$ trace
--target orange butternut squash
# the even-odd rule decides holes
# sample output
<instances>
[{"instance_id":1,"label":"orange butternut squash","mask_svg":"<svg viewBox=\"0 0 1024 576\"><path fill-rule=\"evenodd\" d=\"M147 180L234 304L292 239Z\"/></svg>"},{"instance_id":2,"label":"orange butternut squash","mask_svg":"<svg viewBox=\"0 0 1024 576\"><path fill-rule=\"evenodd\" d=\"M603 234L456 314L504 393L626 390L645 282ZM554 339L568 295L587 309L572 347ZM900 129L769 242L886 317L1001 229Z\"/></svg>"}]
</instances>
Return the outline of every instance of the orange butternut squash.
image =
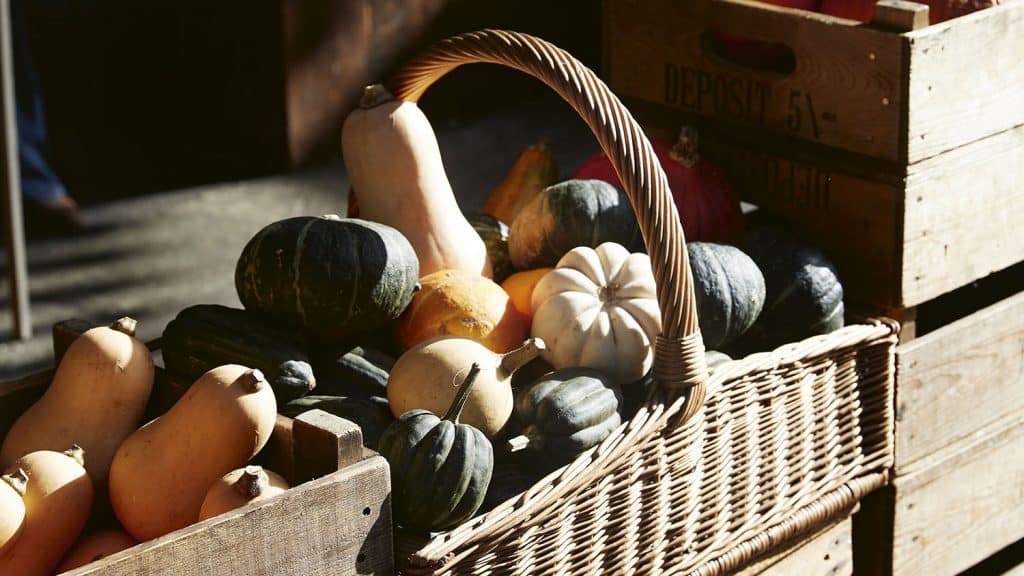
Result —
<instances>
[{"instance_id":1,"label":"orange butternut squash","mask_svg":"<svg viewBox=\"0 0 1024 576\"><path fill-rule=\"evenodd\" d=\"M130 318L122 318L110 326L90 329L74 340L62 358L51 384L43 396L18 419L6 437L0 452L0 462L4 467L24 455L39 450L61 450L73 444L81 445L89 456L85 466L98 492L104 490L111 460L118 447L140 424L153 384L154 374L153 361L149 351L143 343L134 338L136 321Z\"/></svg>"},{"instance_id":2,"label":"orange butternut squash","mask_svg":"<svg viewBox=\"0 0 1024 576\"><path fill-rule=\"evenodd\" d=\"M82 537L67 554L56 570L57 574L73 570L104 558L138 544L136 540L124 531L120 529L110 529L92 533Z\"/></svg>"},{"instance_id":3,"label":"orange butternut squash","mask_svg":"<svg viewBox=\"0 0 1024 576\"><path fill-rule=\"evenodd\" d=\"M64 452L44 450L32 452L13 462L14 469L22 469L28 477L24 499L25 507L25 523L20 536L0 558L0 574L24 576L49 576L63 556L79 537L89 517L93 505L94 488L83 464L84 451L76 446Z\"/></svg>"},{"instance_id":4,"label":"orange butternut squash","mask_svg":"<svg viewBox=\"0 0 1024 576\"><path fill-rule=\"evenodd\" d=\"M271 498L285 491L290 487L285 479L271 470L267 470L259 466L252 465L230 472L214 483L208 491L202 504L199 516L200 521L249 504Z\"/></svg>"},{"instance_id":5,"label":"orange butternut squash","mask_svg":"<svg viewBox=\"0 0 1024 576\"><path fill-rule=\"evenodd\" d=\"M24 527L25 511L24 497L26 488L27 476L21 468L10 474L0 475L0 557L14 544Z\"/></svg>"},{"instance_id":6,"label":"orange butternut squash","mask_svg":"<svg viewBox=\"0 0 1024 576\"><path fill-rule=\"evenodd\" d=\"M152 539L197 521L202 503L208 489L216 480L231 470L244 466L266 443L273 429L276 417L276 402L272 390L261 372L237 365L224 365L202 375L165 414L148 423L130 436L116 452L110 471L109 494L113 510L128 533L140 541Z\"/></svg>"}]
</instances>

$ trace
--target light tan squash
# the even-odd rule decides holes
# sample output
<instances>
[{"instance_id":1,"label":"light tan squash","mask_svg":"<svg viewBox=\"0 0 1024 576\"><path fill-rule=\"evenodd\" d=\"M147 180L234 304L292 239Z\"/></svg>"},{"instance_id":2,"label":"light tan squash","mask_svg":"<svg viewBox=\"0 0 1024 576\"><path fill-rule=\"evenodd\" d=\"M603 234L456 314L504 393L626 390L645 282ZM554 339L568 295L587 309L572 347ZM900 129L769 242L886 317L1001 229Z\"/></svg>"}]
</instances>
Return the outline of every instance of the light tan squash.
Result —
<instances>
[{"instance_id":1,"label":"light tan squash","mask_svg":"<svg viewBox=\"0 0 1024 576\"><path fill-rule=\"evenodd\" d=\"M542 339L530 338L519 348L505 354L497 354L476 341L459 337L441 337L423 343L407 351L398 359L390 372L387 389L389 404L396 418L411 410L425 409L440 417L444 416L453 403L459 386L474 363L479 365L480 371L459 418L460 422L477 428L489 438L497 436L507 423L512 413L514 400L511 385L512 374L535 357L546 347Z\"/></svg>"},{"instance_id":2,"label":"light tan squash","mask_svg":"<svg viewBox=\"0 0 1024 576\"><path fill-rule=\"evenodd\" d=\"M460 210L444 169L437 140L429 121L415 103L398 101L381 85L373 85L366 88L359 107L349 114L344 123L342 133L343 156L359 209L360 217L392 226L407 237L418 255L421 276L444 269L456 269L490 278L492 270L485 244Z\"/></svg>"},{"instance_id":3,"label":"light tan squash","mask_svg":"<svg viewBox=\"0 0 1024 576\"><path fill-rule=\"evenodd\" d=\"M67 572L94 562L138 544L138 541L121 529L108 529L83 536L72 548L67 554L56 570L56 574Z\"/></svg>"},{"instance_id":4,"label":"light tan squash","mask_svg":"<svg viewBox=\"0 0 1024 576\"><path fill-rule=\"evenodd\" d=\"M259 466L251 465L233 471L227 474L213 484L208 491L203 501L199 515L201 521L248 504L268 499L284 492L289 488L287 481L282 477L273 471L264 469Z\"/></svg>"},{"instance_id":5,"label":"light tan squash","mask_svg":"<svg viewBox=\"0 0 1024 576\"><path fill-rule=\"evenodd\" d=\"M25 508L24 497L28 478L24 471L19 469L10 474L0 475L0 557L13 546L20 535L24 526L25 514Z\"/></svg>"},{"instance_id":6,"label":"light tan squash","mask_svg":"<svg viewBox=\"0 0 1024 576\"><path fill-rule=\"evenodd\" d=\"M46 393L18 419L6 437L0 452L0 465L5 467L25 454L39 450L62 450L73 444L81 445L88 455L87 470L98 492L104 492L111 460L118 447L140 425L153 384L154 375L153 360L147 347L134 337L136 321L130 318L122 318L109 327L98 327L87 331L75 340L67 350Z\"/></svg>"},{"instance_id":7,"label":"light tan squash","mask_svg":"<svg viewBox=\"0 0 1024 576\"><path fill-rule=\"evenodd\" d=\"M80 447L76 446L62 453L48 450L36 451L19 458L13 465L13 470L22 469L28 477L24 499L25 507L25 524L21 534L12 547L0 557L0 574L24 576L49 576L63 556L79 537L89 517L93 505L94 488L83 464L84 453Z\"/></svg>"},{"instance_id":8,"label":"light tan squash","mask_svg":"<svg viewBox=\"0 0 1024 576\"><path fill-rule=\"evenodd\" d=\"M140 541L151 539L196 522L208 488L219 478L231 470L244 466L266 443L273 429L276 417L276 402L272 390L261 372L237 365L226 365L211 370L198 379L178 402L163 415L145 425L129 437L116 453L110 470L109 495L115 513L128 533Z\"/></svg>"}]
</instances>

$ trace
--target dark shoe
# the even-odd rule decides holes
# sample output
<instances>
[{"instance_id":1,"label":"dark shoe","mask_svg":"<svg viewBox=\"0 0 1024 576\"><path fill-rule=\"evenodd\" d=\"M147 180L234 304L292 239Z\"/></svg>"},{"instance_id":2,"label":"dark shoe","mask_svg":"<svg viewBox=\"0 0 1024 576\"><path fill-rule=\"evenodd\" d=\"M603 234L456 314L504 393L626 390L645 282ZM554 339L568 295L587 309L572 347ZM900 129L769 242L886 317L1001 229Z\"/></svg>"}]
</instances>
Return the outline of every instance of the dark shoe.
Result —
<instances>
[{"instance_id":1,"label":"dark shoe","mask_svg":"<svg viewBox=\"0 0 1024 576\"><path fill-rule=\"evenodd\" d=\"M47 202L39 202L26 199L23 208L24 214L25 232L28 237L61 237L74 235L82 231L82 224L79 217L77 204L71 197L63 196L55 200Z\"/></svg>"}]
</instances>

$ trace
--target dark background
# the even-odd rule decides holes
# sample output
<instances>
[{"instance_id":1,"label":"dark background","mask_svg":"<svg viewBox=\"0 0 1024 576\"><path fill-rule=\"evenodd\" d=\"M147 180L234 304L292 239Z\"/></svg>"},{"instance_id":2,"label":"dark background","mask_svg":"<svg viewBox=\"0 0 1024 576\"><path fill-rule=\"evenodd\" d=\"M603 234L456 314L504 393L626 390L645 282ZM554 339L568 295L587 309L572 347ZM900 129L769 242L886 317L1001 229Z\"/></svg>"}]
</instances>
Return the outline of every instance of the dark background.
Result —
<instances>
[{"instance_id":1,"label":"dark background","mask_svg":"<svg viewBox=\"0 0 1024 576\"><path fill-rule=\"evenodd\" d=\"M125 0L37 0L30 3L30 38L48 115L55 168L74 197L85 204L161 190L272 174L339 159L340 123L365 83L382 79L416 51L437 39L461 32L490 27L519 30L547 38L597 70L600 60L600 3L595 1L363 0L250 0L129 2ZM457 117L465 120L544 95L546 88L519 73L490 65L460 68L430 90L420 103L433 121ZM336 61L305 72L329 81L305 87L300 111L323 119L314 134L303 127L306 143L289 154L289 122L299 121L288 113L290 70L298 43L303 51L327 46ZM333 75L356 59L364 59L357 73L332 84ZM391 30L357 34L350 31L388 25ZM292 46L286 46L286 28L293 31Z\"/></svg>"}]
</instances>

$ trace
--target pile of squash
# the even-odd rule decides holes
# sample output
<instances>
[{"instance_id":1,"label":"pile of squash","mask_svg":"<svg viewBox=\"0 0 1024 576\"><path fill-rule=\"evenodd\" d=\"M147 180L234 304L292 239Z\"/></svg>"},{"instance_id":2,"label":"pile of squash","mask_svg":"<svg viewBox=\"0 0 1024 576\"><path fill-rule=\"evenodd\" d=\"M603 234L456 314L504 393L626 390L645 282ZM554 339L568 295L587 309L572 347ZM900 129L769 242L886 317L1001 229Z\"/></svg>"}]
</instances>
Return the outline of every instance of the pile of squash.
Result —
<instances>
[{"instance_id":1,"label":"pile of squash","mask_svg":"<svg viewBox=\"0 0 1024 576\"><path fill-rule=\"evenodd\" d=\"M205 372L167 412L143 425L143 419L154 384L154 364L148 348L134 337L135 321L125 317L110 326L90 329L76 339L66 351L45 394L19 418L2 441L0 464L5 471L0 489L0 574L45 575L67 571L240 505L274 495L287 486L279 476L247 463L267 442L276 420L277 404L269 383L261 371L230 363Z\"/></svg>"},{"instance_id":2,"label":"pile of squash","mask_svg":"<svg viewBox=\"0 0 1024 576\"><path fill-rule=\"evenodd\" d=\"M603 441L633 413L651 382L652 344L661 328L652 267L632 207L606 157L598 153L561 182L551 151L545 143L526 148L479 214L463 215L446 176L433 130L415 103L395 101L381 86L372 86L344 125L342 143L359 217L295 217L271 223L255 233L238 258L233 280L243 309L201 303L182 310L166 327L160 342L169 377L194 382L162 416L141 425L153 385L153 361L128 320L86 332L68 349L46 394L15 424L0 450L0 573L48 574L115 551L287 489L284 478L250 463L267 441L278 412L292 418L316 407L359 424L366 446L379 451L391 465L393 518L405 530L428 532L451 528L509 497ZM842 326L844 294L835 269L821 253L774 227L745 228L744 217L724 175L697 154L696 133L687 128L676 142L654 141L687 235L700 323L710 365ZM119 522L119 530L82 534L92 508L109 506Z\"/></svg>"}]
</instances>

